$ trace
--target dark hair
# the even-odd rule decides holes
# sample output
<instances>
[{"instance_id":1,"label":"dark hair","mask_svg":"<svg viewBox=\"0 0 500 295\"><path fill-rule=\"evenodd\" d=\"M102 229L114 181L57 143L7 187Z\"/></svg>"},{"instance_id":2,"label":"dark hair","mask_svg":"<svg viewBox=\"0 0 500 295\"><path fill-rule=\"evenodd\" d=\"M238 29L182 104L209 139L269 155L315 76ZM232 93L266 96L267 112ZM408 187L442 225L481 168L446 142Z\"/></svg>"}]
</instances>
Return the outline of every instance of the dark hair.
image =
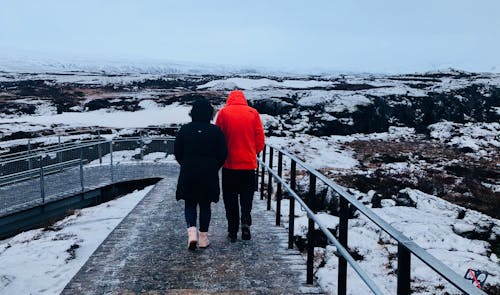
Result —
<instances>
[{"instance_id":1,"label":"dark hair","mask_svg":"<svg viewBox=\"0 0 500 295\"><path fill-rule=\"evenodd\" d=\"M212 119L214 110L210 103L207 99L203 98L202 98L195 100L192 105L192 109L191 110L190 115L193 121L209 121Z\"/></svg>"}]
</instances>

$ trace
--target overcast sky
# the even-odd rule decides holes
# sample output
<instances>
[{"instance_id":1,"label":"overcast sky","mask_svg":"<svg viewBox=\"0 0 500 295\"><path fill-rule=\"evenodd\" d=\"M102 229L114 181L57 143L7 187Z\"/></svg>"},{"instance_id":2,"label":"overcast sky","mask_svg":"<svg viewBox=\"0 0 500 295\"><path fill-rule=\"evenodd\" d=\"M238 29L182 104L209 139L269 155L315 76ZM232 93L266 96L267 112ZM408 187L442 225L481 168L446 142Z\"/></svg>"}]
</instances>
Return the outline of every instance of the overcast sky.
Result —
<instances>
[{"instance_id":1,"label":"overcast sky","mask_svg":"<svg viewBox=\"0 0 500 295\"><path fill-rule=\"evenodd\" d=\"M0 0L0 52L4 57L21 52L30 56L77 57L108 59L151 59L245 66L260 66L282 69L382 72L410 72L452 67L472 71L487 71L500 72L500 0L342 0L292 1L254 0L250 1L134 0Z\"/></svg>"}]
</instances>

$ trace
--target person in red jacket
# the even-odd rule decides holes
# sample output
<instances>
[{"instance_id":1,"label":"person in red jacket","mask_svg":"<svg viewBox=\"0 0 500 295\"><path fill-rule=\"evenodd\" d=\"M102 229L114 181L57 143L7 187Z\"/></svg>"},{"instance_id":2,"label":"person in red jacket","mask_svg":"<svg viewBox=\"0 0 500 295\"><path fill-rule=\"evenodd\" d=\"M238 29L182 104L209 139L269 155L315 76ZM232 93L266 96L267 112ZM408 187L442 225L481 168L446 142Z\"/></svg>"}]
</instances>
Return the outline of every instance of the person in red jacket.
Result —
<instances>
[{"instance_id":1,"label":"person in red jacket","mask_svg":"<svg viewBox=\"0 0 500 295\"><path fill-rule=\"evenodd\" d=\"M256 187L255 176L257 165L256 155L263 150L264 144L264 132L259 113L253 108L249 107L243 91L235 90L229 93L225 107L218 112L217 118L215 124L220 127L226 139L228 150L228 155L224 163L222 171L222 183L223 197L228 225L228 237L231 242L236 241L240 220L240 205L241 207L241 238L244 240L251 240L250 227L252 223L251 214L253 195Z\"/></svg>"}]
</instances>

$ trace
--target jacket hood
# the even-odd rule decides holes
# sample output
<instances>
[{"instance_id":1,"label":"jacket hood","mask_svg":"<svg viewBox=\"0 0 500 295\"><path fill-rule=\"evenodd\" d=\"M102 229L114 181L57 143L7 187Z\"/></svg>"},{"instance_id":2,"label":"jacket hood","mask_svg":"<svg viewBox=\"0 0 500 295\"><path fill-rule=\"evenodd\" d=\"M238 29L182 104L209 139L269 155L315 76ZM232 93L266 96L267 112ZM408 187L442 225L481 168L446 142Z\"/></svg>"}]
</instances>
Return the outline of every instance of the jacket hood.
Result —
<instances>
[{"instance_id":1,"label":"jacket hood","mask_svg":"<svg viewBox=\"0 0 500 295\"><path fill-rule=\"evenodd\" d=\"M192 109L190 113L190 115L192 119L192 121L201 121L208 122L212 119L213 115L213 108L210 103L207 99L197 99L197 100L193 102Z\"/></svg>"},{"instance_id":2,"label":"jacket hood","mask_svg":"<svg viewBox=\"0 0 500 295\"><path fill-rule=\"evenodd\" d=\"M227 99L226 106L233 105L248 105L247 100L242 90L234 90L230 92Z\"/></svg>"}]
</instances>

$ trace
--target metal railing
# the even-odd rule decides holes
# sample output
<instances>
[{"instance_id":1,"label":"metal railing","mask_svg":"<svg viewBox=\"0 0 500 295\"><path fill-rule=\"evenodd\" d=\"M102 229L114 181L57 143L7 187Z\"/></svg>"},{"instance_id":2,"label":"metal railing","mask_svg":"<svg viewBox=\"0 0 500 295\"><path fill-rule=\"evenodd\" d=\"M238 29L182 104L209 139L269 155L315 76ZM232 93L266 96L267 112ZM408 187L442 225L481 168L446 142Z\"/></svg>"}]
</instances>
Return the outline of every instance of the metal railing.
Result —
<instances>
[{"instance_id":1,"label":"metal railing","mask_svg":"<svg viewBox=\"0 0 500 295\"><path fill-rule=\"evenodd\" d=\"M57 196L71 192L82 191L88 188L87 179L92 178L104 183L110 184L115 183L116 163L122 161L123 154L120 152L133 151L132 160L139 162L143 160L146 155L156 152L162 152L167 155L173 153L173 145L174 137L127 137L108 140L97 140L87 141L66 146L57 146L47 149L39 150L28 155L12 157L6 160L0 160L0 169L2 173L0 177L0 214L9 214L43 204ZM90 175L85 173L85 169L91 166L99 166L101 175ZM18 187L23 184L26 191L21 192ZM65 179L60 179L64 175Z\"/></svg>"},{"instance_id":2,"label":"metal railing","mask_svg":"<svg viewBox=\"0 0 500 295\"><path fill-rule=\"evenodd\" d=\"M101 141L108 139L111 137L127 137L125 134L122 134L124 130L110 128L92 128L91 131L85 129L68 131L62 130L54 130L54 134L40 137L39 138L25 139L26 143L19 144L21 151L0 154L0 162L14 159L50 151L56 149L61 149L78 146L85 143L89 143ZM139 137L160 136L172 135L176 133L179 127L142 127L140 128L126 128L125 131L135 134L128 137ZM49 137L53 137L53 141L57 139L57 143L50 144L46 145L36 146L41 144L40 140L47 141Z\"/></svg>"},{"instance_id":3,"label":"metal railing","mask_svg":"<svg viewBox=\"0 0 500 295\"><path fill-rule=\"evenodd\" d=\"M281 202L284 188L291 197L288 218L289 223L288 248L293 248L295 208L294 200L298 202L308 216L307 247L307 284L313 284L313 268L314 248L313 237L314 225L317 224L322 233L326 236L327 240L336 247L339 255L338 288L338 294L345 295L347 290L347 262L351 266L374 294L382 294L379 288L348 252L348 228L349 210L355 209L365 216L381 229L398 242L397 266L397 294L410 294L411 275L410 270L412 254L442 277L465 294L486 294L471 284L422 248L382 219L371 210L346 191L340 186L293 155L279 148L267 144L258 160L260 172L260 190L261 200L267 195L267 209L271 210L271 199L274 188L273 179L276 183L276 225L280 225L281 213ZM318 179L334 191L339 200L339 230L337 239L321 222L310 208L316 195L316 183ZM309 176L309 190L305 201L298 195L296 185L297 165L301 166ZM283 179L283 155L290 159L289 184ZM273 162L276 156L278 161L276 170L273 169ZM268 177L267 185L265 181L266 172ZM277 156L273 155L277 150Z\"/></svg>"}]
</instances>

